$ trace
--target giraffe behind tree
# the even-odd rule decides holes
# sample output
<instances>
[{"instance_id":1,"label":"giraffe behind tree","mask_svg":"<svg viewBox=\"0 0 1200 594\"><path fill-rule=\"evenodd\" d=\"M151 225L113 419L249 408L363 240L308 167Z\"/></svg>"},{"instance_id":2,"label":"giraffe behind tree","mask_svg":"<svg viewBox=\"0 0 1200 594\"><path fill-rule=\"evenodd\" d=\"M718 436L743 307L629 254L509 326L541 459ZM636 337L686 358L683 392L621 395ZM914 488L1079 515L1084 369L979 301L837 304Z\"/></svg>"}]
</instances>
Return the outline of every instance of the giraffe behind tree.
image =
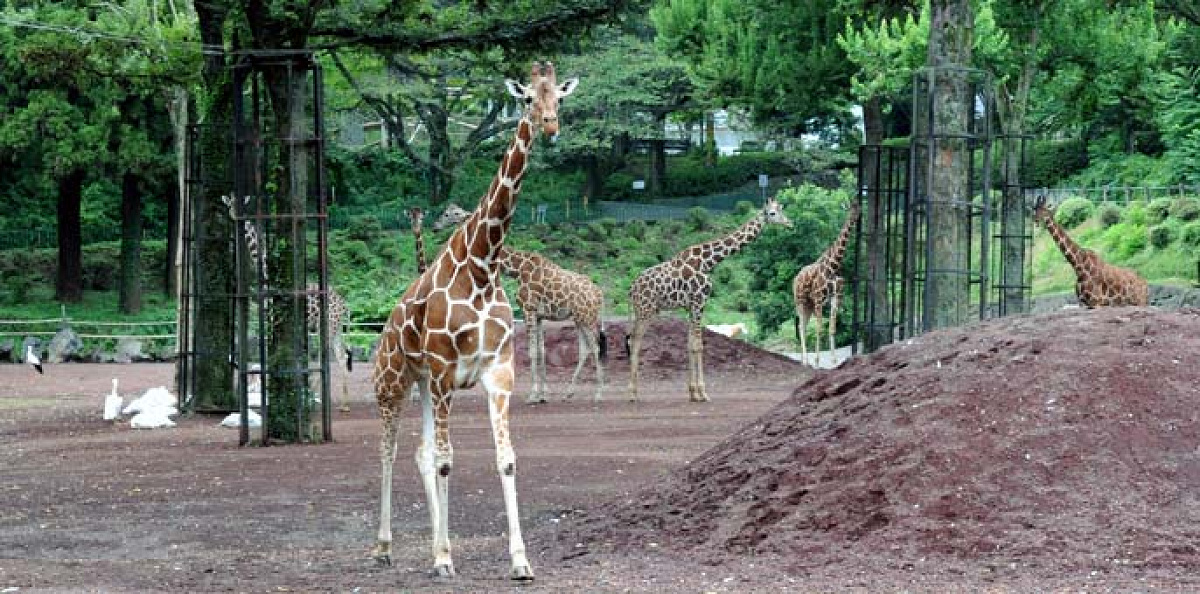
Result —
<instances>
[{"instance_id":1,"label":"giraffe behind tree","mask_svg":"<svg viewBox=\"0 0 1200 594\"><path fill-rule=\"evenodd\" d=\"M380 563L391 564L391 486L400 411L411 385L418 383L422 396L422 436L416 455L430 516L435 573L440 576L454 575L448 532L448 479L453 466L453 452L447 432L453 391L480 383L486 391L507 522L512 580L534 579L521 534L515 485L516 459L509 435L508 414L514 383L512 310L499 279L497 259L510 224L537 132L552 136L558 132L558 104L576 88L576 79L558 85L552 64L534 63L528 85L505 81L510 93L523 101L525 109L494 179L472 214L457 228L427 270L407 288L382 329L375 361L374 382L382 422L379 526L373 555Z\"/></svg>"},{"instance_id":2,"label":"giraffe behind tree","mask_svg":"<svg viewBox=\"0 0 1200 594\"><path fill-rule=\"evenodd\" d=\"M817 366L820 364L822 317L822 310L828 304L830 308L828 333L831 359L835 360L836 317L842 294L844 280L841 275L841 269L850 235L859 218L861 207L858 201L852 201L848 209L848 216L838 236L816 261L802 268L793 279L793 294L796 317L796 331L801 343L803 360L807 363L806 332L810 318L816 316L816 334Z\"/></svg>"},{"instance_id":3,"label":"giraffe behind tree","mask_svg":"<svg viewBox=\"0 0 1200 594\"><path fill-rule=\"evenodd\" d=\"M684 309L689 312L688 356L689 366L689 394L692 402L708 401L703 374L703 311L713 287L708 273L721 261L741 249L760 235L765 224L791 225L778 201L771 197L756 216L727 236L685 249L671 259L643 271L632 283L629 294L631 311L633 315L633 328L627 338L630 357L629 398L636 401L638 396L638 370L641 342L647 326L662 310Z\"/></svg>"},{"instance_id":4,"label":"giraffe behind tree","mask_svg":"<svg viewBox=\"0 0 1200 594\"><path fill-rule=\"evenodd\" d=\"M1076 274L1076 294L1081 306L1090 308L1109 306L1145 306L1149 303L1147 282L1132 270L1116 266L1103 261L1096 252L1079 246L1054 219L1054 210L1045 204L1045 196L1039 196L1034 205L1034 220L1045 227Z\"/></svg>"}]
</instances>

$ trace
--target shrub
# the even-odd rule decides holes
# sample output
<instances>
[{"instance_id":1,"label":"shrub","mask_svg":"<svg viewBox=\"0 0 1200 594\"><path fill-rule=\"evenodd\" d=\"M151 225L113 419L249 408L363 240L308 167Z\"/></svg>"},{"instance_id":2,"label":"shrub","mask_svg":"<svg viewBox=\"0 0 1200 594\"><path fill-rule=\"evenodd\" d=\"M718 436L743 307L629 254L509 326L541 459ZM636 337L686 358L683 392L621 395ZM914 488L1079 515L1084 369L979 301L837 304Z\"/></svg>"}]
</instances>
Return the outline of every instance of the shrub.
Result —
<instances>
[{"instance_id":1,"label":"shrub","mask_svg":"<svg viewBox=\"0 0 1200 594\"><path fill-rule=\"evenodd\" d=\"M1180 241L1186 246L1194 250L1200 249L1200 221L1193 221L1182 226L1180 233Z\"/></svg>"},{"instance_id":2,"label":"shrub","mask_svg":"<svg viewBox=\"0 0 1200 594\"><path fill-rule=\"evenodd\" d=\"M1200 218L1200 200L1192 198L1179 198L1172 201L1169 211L1171 216L1182 221L1193 221Z\"/></svg>"},{"instance_id":3,"label":"shrub","mask_svg":"<svg viewBox=\"0 0 1200 594\"><path fill-rule=\"evenodd\" d=\"M371 242L382 235L383 227L381 222L376 216L369 215L352 219L347 226L347 237L352 240L367 242Z\"/></svg>"},{"instance_id":4,"label":"shrub","mask_svg":"<svg viewBox=\"0 0 1200 594\"><path fill-rule=\"evenodd\" d=\"M758 209L753 202L746 200L741 200L736 203L733 213L739 217L743 217L753 212Z\"/></svg>"},{"instance_id":5,"label":"shrub","mask_svg":"<svg viewBox=\"0 0 1200 594\"><path fill-rule=\"evenodd\" d=\"M1147 240L1147 234L1144 227L1122 223L1116 223L1107 228L1103 235L1103 240L1107 248L1123 259L1130 257L1145 248Z\"/></svg>"},{"instance_id":6,"label":"shrub","mask_svg":"<svg viewBox=\"0 0 1200 594\"><path fill-rule=\"evenodd\" d=\"M1147 223L1154 225L1161 223L1170 216L1170 208L1173 200L1169 198L1159 198L1150 202L1147 207Z\"/></svg>"},{"instance_id":7,"label":"shrub","mask_svg":"<svg viewBox=\"0 0 1200 594\"><path fill-rule=\"evenodd\" d=\"M708 210L702 207L694 207L688 211L686 220L688 228L693 231L704 231L710 228L712 221L712 215Z\"/></svg>"},{"instance_id":8,"label":"shrub","mask_svg":"<svg viewBox=\"0 0 1200 594\"><path fill-rule=\"evenodd\" d=\"M1178 234L1178 230L1177 225L1170 223L1161 223L1150 228L1148 232L1148 238L1150 245L1158 249L1164 249L1170 245L1175 239Z\"/></svg>"},{"instance_id":9,"label":"shrub","mask_svg":"<svg viewBox=\"0 0 1200 594\"><path fill-rule=\"evenodd\" d=\"M1031 154L1029 170L1022 172L1025 182L1034 187L1053 187L1065 179L1085 169L1088 164L1087 144L1080 140L1071 140L1067 141L1034 141L1027 148ZM997 164L996 179L1002 178L999 174L1002 170Z\"/></svg>"},{"instance_id":10,"label":"shrub","mask_svg":"<svg viewBox=\"0 0 1200 594\"><path fill-rule=\"evenodd\" d=\"M1113 205L1105 205L1100 209L1098 217L1102 227L1107 228L1111 227L1119 223L1121 219L1121 210L1117 207Z\"/></svg>"},{"instance_id":11,"label":"shrub","mask_svg":"<svg viewBox=\"0 0 1200 594\"><path fill-rule=\"evenodd\" d=\"M638 241L642 241L645 239L646 231L646 225L644 221L638 220L632 220L625 224L624 229L627 236Z\"/></svg>"},{"instance_id":12,"label":"shrub","mask_svg":"<svg viewBox=\"0 0 1200 594\"><path fill-rule=\"evenodd\" d=\"M1134 201L1127 205L1121 214L1120 220L1131 225L1144 226L1147 224L1148 216L1146 203L1143 201Z\"/></svg>"},{"instance_id":13,"label":"shrub","mask_svg":"<svg viewBox=\"0 0 1200 594\"><path fill-rule=\"evenodd\" d=\"M1061 225L1067 228L1074 228L1081 224L1092 216L1095 207L1091 201L1083 198L1069 198L1061 203L1055 212L1055 220Z\"/></svg>"}]
</instances>

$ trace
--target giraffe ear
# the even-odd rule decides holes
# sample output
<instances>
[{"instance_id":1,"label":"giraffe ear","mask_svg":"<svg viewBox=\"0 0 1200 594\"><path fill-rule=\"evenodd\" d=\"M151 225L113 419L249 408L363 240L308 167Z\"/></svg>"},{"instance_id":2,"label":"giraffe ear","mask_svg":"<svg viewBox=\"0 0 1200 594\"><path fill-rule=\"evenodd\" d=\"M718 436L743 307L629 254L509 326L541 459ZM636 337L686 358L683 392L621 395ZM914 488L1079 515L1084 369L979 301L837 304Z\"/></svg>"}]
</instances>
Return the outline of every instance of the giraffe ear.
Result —
<instances>
[{"instance_id":1,"label":"giraffe ear","mask_svg":"<svg viewBox=\"0 0 1200 594\"><path fill-rule=\"evenodd\" d=\"M561 99L573 93L579 82L578 77L574 77L559 85L558 90L558 98Z\"/></svg>"},{"instance_id":2,"label":"giraffe ear","mask_svg":"<svg viewBox=\"0 0 1200 594\"><path fill-rule=\"evenodd\" d=\"M505 79L504 83L510 95L518 99L525 99L528 95L528 91L526 86L512 79Z\"/></svg>"}]
</instances>

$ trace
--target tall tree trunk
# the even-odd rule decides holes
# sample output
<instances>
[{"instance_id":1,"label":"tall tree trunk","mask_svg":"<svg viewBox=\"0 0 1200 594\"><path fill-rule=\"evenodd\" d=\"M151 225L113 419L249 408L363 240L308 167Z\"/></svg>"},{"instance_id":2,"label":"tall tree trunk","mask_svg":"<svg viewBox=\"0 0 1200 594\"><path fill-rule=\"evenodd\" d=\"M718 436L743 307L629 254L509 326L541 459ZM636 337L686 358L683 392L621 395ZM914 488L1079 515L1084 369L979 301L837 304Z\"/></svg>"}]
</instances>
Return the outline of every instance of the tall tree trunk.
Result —
<instances>
[{"instance_id":1,"label":"tall tree trunk","mask_svg":"<svg viewBox=\"0 0 1200 594\"><path fill-rule=\"evenodd\" d=\"M309 367L307 326L306 271L304 265L307 242L306 221L303 217L289 217L306 213L310 154L306 140L312 136L305 114L307 73L297 63L293 68L273 67L263 71L269 95L279 150L277 154L278 162L272 169L279 177L274 181L279 189L274 197L275 213L287 228L277 229L275 248L268 252L268 267L274 290L292 296L288 299L276 299L270 311L269 366L274 372L269 377L268 393L272 399L267 421L269 439L292 443L312 440L311 421L312 401L307 374L286 372Z\"/></svg>"},{"instance_id":2,"label":"tall tree trunk","mask_svg":"<svg viewBox=\"0 0 1200 594\"><path fill-rule=\"evenodd\" d=\"M83 183L85 176L83 169L75 169L59 177L57 185L58 194L57 213L58 239L58 253L56 283L56 299L61 302L72 303L81 302L83 294L82 267L81 207Z\"/></svg>"},{"instance_id":3,"label":"tall tree trunk","mask_svg":"<svg viewBox=\"0 0 1200 594\"><path fill-rule=\"evenodd\" d=\"M1001 316L1026 312L1028 305L1025 301L1026 272L1025 268L1026 248L1025 235L1030 232L1027 226L1028 217L1025 206L1022 176L1022 155L1024 127L1032 83L1037 71L1036 59L1040 34L1038 23L1030 28L1025 58L1013 92L1005 84L997 94L1001 128L1004 134L1003 190L1002 194L1000 255L1001 265L1000 278L1001 286L999 307ZM1036 7L1039 24L1041 11L1046 7L1044 2Z\"/></svg>"},{"instance_id":4,"label":"tall tree trunk","mask_svg":"<svg viewBox=\"0 0 1200 594\"><path fill-rule=\"evenodd\" d=\"M429 137L429 162L428 171L430 190L430 203L435 206L443 204L449 200L453 184L450 141L448 131L449 116L443 109L431 108L425 120Z\"/></svg>"},{"instance_id":5,"label":"tall tree trunk","mask_svg":"<svg viewBox=\"0 0 1200 594\"><path fill-rule=\"evenodd\" d=\"M143 206L139 180L134 172L125 172L122 177L120 265L119 269L119 312L126 314L136 314L140 312L141 304L141 244L143 224L142 217Z\"/></svg>"},{"instance_id":6,"label":"tall tree trunk","mask_svg":"<svg viewBox=\"0 0 1200 594\"><path fill-rule=\"evenodd\" d=\"M887 246L886 203L891 197L882 193L880 173L884 134L883 112L880 99L874 96L863 104L864 144L860 166L863 172L863 184L868 192L860 228L866 232L867 270L867 290L869 294L870 310L866 312L866 328L864 350L871 353L891 341L891 311L889 302L886 251Z\"/></svg>"},{"instance_id":7,"label":"tall tree trunk","mask_svg":"<svg viewBox=\"0 0 1200 594\"><path fill-rule=\"evenodd\" d=\"M933 159L932 167L927 164L924 171L928 171L928 235L930 243L926 261L926 312L925 327L933 329L954 326L966 321L969 302L969 280L966 253L969 240L969 147L965 139L974 105L967 74L960 69L971 65L973 15L969 0L933 0L928 57L932 105L931 120L927 122L930 143L927 158Z\"/></svg>"},{"instance_id":8,"label":"tall tree trunk","mask_svg":"<svg viewBox=\"0 0 1200 594\"><path fill-rule=\"evenodd\" d=\"M585 186L583 192L584 207L587 208L590 201L599 199L603 197L604 187L604 176L601 170L600 163L600 159L593 155L588 155L584 160L583 166L585 173Z\"/></svg>"},{"instance_id":9,"label":"tall tree trunk","mask_svg":"<svg viewBox=\"0 0 1200 594\"><path fill-rule=\"evenodd\" d=\"M652 196L659 196L663 195L666 170L665 140L664 136L665 114L655 113L655 131L658 137L650 140L649 155L649 189Z\"/></svg>"},{"instance_id":10,"label":"tall tree trunk","mask_svg":"<svg viewBox=\"0 0 1200 594\"><path fill-rule=\"evenodd\" d=\"M704 115L704 158L705 164L710 166L715 165L718 151L715 138L715 117L713 111L705 110Z\"/></svg>"},{"instance_id":11,"label":"tall tree trunk","mask_svg":"<svg viewBox=\"0 0 1200 594\"><path fill-rule=\"evenodd\" d=\"M194 210L195 261L193 334L192 347L194 353L195 393L191 395L196 412L225 412L236 410L238 405L233 389L233 370L228 360L233 344L233 328L234 254L231 240L233 229L227 209L219 197L232 191L231 162L232 141L229 131L232 120L232 81L223 55L211 53L204 56L203 79L206 98L197 150L202 184L195 196L189 196ZM223 30L228 10L222 4L195 0L202 42L212 47L224 47Z\"/></svg>"},{"instance_id":12,"label":"tall tree trunk","mask_svg":"<svg viewBox=\"0 0 1200 594\"><path fill-rule=\"evenodd\" d=\"M163 294L169 298L173 298L177 295L178 279L178 262L175 255L179 252L180 244L178 235L180 228L180 198L178 185L165 188L167 212L167 241L166 252L161 278Z\"/></svg>"},{"instance_id":13,"label":"tall tree trunk","mask_svg":"<svg viewBox=\"0 0 1200 594\"><path fill-rule=\"evenodd\" d=\"M184 209L180 208L187 196L187 129L189 121L188 91L182 87L172 87L167 105L168 113L172 126L174 147L176 159L176 182L174 190L168 193L168 246L165 264L165 280L164 285L166 295L178 299L178 295L182 273L182 226L180 218Z\"/></svg>"}]
</instances>

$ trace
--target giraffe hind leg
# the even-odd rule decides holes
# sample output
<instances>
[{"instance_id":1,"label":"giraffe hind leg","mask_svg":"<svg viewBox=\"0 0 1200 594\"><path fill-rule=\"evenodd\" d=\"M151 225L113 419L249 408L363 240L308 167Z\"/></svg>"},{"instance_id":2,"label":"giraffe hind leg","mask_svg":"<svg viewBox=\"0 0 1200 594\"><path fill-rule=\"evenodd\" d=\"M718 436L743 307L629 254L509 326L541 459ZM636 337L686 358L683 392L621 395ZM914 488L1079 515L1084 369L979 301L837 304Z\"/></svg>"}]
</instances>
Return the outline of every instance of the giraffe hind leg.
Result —
<instances>
[{"instance_id":1,"label":"giraffe hind leg","mask_svg":"<svg viewBox=\"0 0 1200 594\"><path fill-rule=\"evenodd\" d=\"M391 557L392 534L391 529L391 503L393 470L397 449L398 427L403 395L413 382L409 375L402 375L397 383L387 386L377 385L376 390L382 422L382 431L379 451L381 464L379 524L376 544L371 554L378 564L390 566L392 562Z\"/></svg>"}]
</instances>

